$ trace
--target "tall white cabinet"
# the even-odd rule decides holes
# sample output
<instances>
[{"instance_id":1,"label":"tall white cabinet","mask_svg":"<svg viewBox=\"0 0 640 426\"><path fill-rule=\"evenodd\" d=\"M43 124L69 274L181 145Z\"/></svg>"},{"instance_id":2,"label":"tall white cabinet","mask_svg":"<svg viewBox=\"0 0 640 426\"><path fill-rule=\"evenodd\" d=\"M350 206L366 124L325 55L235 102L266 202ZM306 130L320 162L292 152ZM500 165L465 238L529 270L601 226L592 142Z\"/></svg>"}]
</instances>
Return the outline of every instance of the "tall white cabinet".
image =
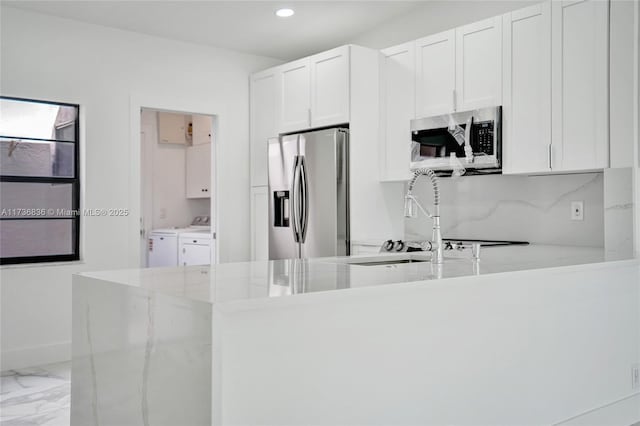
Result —
<instances>
[{"instance_id":1,"label":"tall white cabinet","mask_svg":"<svg viewBox=\"0 0 640 426\"><path fill-rule=\"evenodd\" d=\"M268 260L268 231L269 221L268 186L251 187L251 256L252 260Z\"/></svg>"},{"instance_id":2,"label":"tall white cabinet","mask_svg":"<svg viewBox=\"0 0 640 426\"><path fill-rule=\"evenodd\" d=\"M503 111L503 156L504 160L503 173L537 173L551 170L550 158L551 140L551 5L549 1L520 10L505 14L503 18Z\"/></svg>"},{"instance_id":3,"label":"tall white cabinet","mask_svg":"<svg viewBox=\"0 0 640 426\"><path fill-rule=\"evenodd\" d=\"M251 186L264 186L268 185L267 162L267 140L277 136L276 122L278 118L278 96L277 98L279 72L279 68L273 68L251 75L250 80L250 156Z\"/></svg>"},{"instance_id":4,"label":"tall white cabinet","mask_svg":"<svg viewBox=\"0 0 640 426\"><path fill-rule=\"evenodd\" d=\"M553 170L568 171L605 168L609 166L608 149L608 60L608 46L609 2L600 0L552 1L552 10L552 141L551 161Z\"/></svg>"},{"instance_id":5,"label":"tall white cabinet","mask_svg":"<svg viewBox=\"0 0 640 426\"><path fill-rule=\"evenodd\" d=\"M278 137L277 123L280 117L279 112L280 105L278 97L282 68L276 67L251 75L250 80L250 164L251 196L250 204L251 210L251 260L268 260L268 162L267 151L269 138ZM294 73L287 76L293 78L286 83L291 84L295 77L291 77L297 72L294 68L285 68Z\"/></svg>"},{"instance_id":6,"label":"tall white cabinet","mask_svg":"<svg viewBox=\"0 0 640 426\"><path fill-rule=\"evenodd\" d=\"M409 179L410 151L411 145L410 122L415 116L416 83L415 78L415 55L416 45L411 42L382 50L382 54L380 78L381 106L381 129L382 139L380 155L380 180L385 181L399 181Z\"/></svg>"}]
</instances>

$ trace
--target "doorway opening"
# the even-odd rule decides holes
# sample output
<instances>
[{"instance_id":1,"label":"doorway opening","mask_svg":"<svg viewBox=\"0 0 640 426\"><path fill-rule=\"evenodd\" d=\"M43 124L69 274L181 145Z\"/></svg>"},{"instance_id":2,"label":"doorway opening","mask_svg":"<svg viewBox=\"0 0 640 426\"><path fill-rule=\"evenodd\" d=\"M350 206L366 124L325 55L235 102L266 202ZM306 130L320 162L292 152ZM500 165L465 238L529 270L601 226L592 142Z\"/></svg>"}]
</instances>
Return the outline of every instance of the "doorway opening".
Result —
<instances>
[{"instance_id":1,"label":"doorway opening","mask_svg":"<svg viewBox=\"0 0 640 426\"><path fill-rule=\"evenodd\" d=\"M215 174L216 116L174 111L159 110L151 108L141 108L140 120L141 198L140 233L140 267L165 267L215 264L217 257L216 232L215 228L216 206L215 200L216 190Z\"/></svg>"}]
</instances>

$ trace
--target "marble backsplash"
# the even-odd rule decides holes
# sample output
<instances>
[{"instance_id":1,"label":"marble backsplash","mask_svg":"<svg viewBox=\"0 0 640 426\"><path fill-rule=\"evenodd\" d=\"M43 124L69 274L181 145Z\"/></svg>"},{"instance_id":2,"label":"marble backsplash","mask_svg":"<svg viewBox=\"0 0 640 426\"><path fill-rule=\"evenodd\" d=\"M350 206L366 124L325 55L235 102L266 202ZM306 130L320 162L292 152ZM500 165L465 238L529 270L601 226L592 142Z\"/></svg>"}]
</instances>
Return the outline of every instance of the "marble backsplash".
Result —
<instances>
[{"instance_id":1,"label":"marble backsplash","mask_svg":"<svg viewBox=\"0 0 640 426\"><path fill-rule=\"evenodd\" d=\"M533 176L510 176L500 175L478 176L465 176L456 179L440 178L441 206L441 224L443 238L453 238L527 241L532 243L604 247L604 182L603 173ZM423 239L431 236L431 219L422 216L405 219L405 238L410 239ZM417 183L414 193L426 207L431 206L433 197L430 185L425 178ZM570 217L572 201L584 201L584 221L573 221Z\"/></svg>"},{"instance_id":2,"label":"marble backsplash","mask_svg":"<svg viewBox=\"0 0 640 426\"><path fill-rule=\"evenodd\" d=\"M604 173L604 245L606 252L606 256L608 260L626 259L633 255L633 217L634 213L633 196L633 177L632 168L616 168L606 169Z\"/></svg>"}]
</instances>

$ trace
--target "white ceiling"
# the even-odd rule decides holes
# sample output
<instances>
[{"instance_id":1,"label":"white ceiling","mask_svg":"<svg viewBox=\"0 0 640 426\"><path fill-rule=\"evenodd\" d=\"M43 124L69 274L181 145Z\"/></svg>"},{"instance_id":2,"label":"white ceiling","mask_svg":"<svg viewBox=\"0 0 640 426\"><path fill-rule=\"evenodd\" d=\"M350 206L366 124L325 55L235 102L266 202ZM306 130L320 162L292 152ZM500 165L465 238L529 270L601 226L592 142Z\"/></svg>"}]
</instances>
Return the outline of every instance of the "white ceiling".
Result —
<instances>
[{"instance_id":1,"label":"white ceiling","mask_svg":"<svg viewBox=\"0 0 640 426\"><path fill-rule=\"evenodd\" d=\"M396 16L408 13L422 1L168 1L54 1L1 1L5 5L76 20L184 41L198 43L287 60L318 52L347 42L359 35ZM291 7L297 12L293 17L282 19L274 15L275 10L281 7Z\"/></svg>"}]
</instances>

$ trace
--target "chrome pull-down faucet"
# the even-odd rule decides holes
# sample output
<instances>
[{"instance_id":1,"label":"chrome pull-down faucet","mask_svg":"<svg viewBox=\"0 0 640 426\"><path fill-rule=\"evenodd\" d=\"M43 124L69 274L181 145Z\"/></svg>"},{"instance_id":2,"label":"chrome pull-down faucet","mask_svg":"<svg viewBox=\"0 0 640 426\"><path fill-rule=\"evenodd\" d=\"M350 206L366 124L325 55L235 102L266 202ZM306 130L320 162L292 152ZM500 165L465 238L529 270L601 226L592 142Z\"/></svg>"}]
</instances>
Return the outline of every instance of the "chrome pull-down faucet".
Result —
<instances>
[{"instance_id":1,"label":"chrome pull-down faucet","mask_svg":"<svg viewBox=\"0 0 640 426\"><path fill-rule=\"evenodd\" d=\"M417 217L416 207L433 220L432 239L425 249L432 252L431 262L435 264L442 264L444 260L443 254L444 250L441 233L440 224L440 202L439 181L433 170L426 168L421 168L414 171L414 174L408 185L407 193L405 194L404 207L404 213L405 217ZM423 175L427 176L431 181L434 197L433 215L419 203L416 197L412 195L412 191L418 178Z\"/></svg>"}]
</instances>

